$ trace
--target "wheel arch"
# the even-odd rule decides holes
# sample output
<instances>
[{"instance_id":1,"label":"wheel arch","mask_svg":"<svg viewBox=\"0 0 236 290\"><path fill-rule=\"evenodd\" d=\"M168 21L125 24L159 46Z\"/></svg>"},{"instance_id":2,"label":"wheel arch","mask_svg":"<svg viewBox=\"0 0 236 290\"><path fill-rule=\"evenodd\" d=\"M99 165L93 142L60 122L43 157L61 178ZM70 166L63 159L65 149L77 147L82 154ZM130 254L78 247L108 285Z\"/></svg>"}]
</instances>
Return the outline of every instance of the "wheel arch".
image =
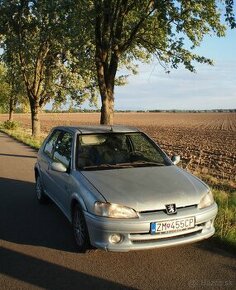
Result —
<instances>
[{"instance_id":1,"label":"wheel arch","mask_svg":"<svg viewBox=\"0 0 236 290\"><path fill-rule=\"evenodd\" d=\"M76 204L78 204L82 212L83 211L87 211L87 208L83 199L79 195L75 193L75 194L72 195L71 201L71 205L70 207L71 211L70 218L71 216L71 220L72 222L73 215L73 211Z\"/></svg>"},{"instance_id":2,"label":"wheel arch","mask_svg":"<svg viewBox=\"0 0 236 290\"><path fill-rule=\"evenodd\" d=\"M34 168L35 180L36 180L39 175L40 177L40 173L38 168L36 164Z\"/></svg>"}]
</instances>

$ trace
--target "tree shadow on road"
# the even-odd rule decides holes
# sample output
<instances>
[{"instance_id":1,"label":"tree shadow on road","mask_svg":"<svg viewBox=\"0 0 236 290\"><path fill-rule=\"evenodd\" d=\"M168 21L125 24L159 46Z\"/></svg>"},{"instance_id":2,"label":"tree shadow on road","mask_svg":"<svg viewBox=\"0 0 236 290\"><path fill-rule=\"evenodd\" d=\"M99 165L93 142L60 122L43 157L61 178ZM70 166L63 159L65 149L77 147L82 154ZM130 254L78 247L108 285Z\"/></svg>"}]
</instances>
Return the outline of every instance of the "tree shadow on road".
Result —
<instances>
[{"instance_id":1,"label":"tree shadow on road","mask_svg":"<svg viewBox=\"0 0 236 290\"><path fill-rule=\"evenodd\" d=\"M49 203L48 205L41 205L37 202L35 194L34 183L0 177L0 239L16 243L47 247L66 251L75 252L76 250L72 235L71 226L65 217L53 203Z\"/></svg>"},{"instance_id":2,"label":"tree shadow on road","mask_svg":"<svg viewBox=\"0 0 236 290\"><path fill-rule=\"evenodd\" d=\"M109 289L135 289L131 287L127 287L115 282L110 281L77 271L61 266L29 256L28 255L11 250L2 247L0 250L1 261L0 270L0 274L3 274L18 280L11 280L11 283L16 285L10 285L16 289L19 284L19 280L30 284L36 286L41 287L44 289Z\"/></svg>"},{"instance_id":3,"label":"tree shadow on road","mask_svg":"<svg viewBox=\"0 0 236 290\"><path fill-rule=\"evenodd\" d=\"M36 157L34 156L24 155L14 154L10 154L0 153L0 156L9 157L14 157L27 158L31 158L36 159Z\"/></svg>"}]
</instances>

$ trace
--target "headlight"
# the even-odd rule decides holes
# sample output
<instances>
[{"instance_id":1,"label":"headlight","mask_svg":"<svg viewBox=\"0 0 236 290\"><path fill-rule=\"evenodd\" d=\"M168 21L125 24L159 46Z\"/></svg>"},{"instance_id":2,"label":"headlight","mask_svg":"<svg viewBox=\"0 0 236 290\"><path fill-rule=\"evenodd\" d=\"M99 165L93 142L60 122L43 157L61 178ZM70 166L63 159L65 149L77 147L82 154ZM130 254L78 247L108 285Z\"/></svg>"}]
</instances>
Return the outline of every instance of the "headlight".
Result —
<instances>
[{"instance_id":1,"label":"headlight","mask_svg":"<svg viewBox=\"0 0 236 290\"><path fill-rule=\"evenodd\" d=\"M115 204L100 202L96 202L94 205L94 211L96 215L113 218L138 218L137 212L133 209L128 207L122 206Z\"/></svg>"},{"instance_id":2,"label":"headlight","mask_svg":"<svg viewBox=\"0 0 236 290\"><path fill-rule=\"evenodd\" d=\"M214 203L214 199L211 191L208 191L202 198L198 206L199 209L205 208L213 204Z\"/></svg>"}]
</instances>

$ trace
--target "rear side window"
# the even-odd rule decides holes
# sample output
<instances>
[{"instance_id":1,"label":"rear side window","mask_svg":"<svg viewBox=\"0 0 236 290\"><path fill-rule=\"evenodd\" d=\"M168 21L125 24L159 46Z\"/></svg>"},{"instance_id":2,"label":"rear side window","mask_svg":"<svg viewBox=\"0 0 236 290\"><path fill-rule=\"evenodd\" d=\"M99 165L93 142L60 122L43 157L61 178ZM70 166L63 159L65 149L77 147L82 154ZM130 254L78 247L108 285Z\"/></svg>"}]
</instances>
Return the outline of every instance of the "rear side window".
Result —
<instances>
[{"instance_id":1,"label":"rear side window","mask_svg":"<svg viewBox=\"0 0 236 290\"><path fill-rule=\"evenodd\" d=\"M52 158L53 152L54 148L55 150L55 145L57 140L60 133L61 132L57 130L53 132L53 133L47 142L44 148L44 153L48 155L51 159Z\"/></svg>"},{"instance_id":2,"label":"rear side window","mask_svg":"<svg viewBox=\"0 0 236 290\"><path fill-rule=\"evenodd\" d=\"M72 140L73 139L71 134L68 132L64 132L66 133L62 133L59 138L56 145L53 156L53 160L57 162L60 162L68 168L70 163L71 158Z\"/></svg>"}]
</instances>

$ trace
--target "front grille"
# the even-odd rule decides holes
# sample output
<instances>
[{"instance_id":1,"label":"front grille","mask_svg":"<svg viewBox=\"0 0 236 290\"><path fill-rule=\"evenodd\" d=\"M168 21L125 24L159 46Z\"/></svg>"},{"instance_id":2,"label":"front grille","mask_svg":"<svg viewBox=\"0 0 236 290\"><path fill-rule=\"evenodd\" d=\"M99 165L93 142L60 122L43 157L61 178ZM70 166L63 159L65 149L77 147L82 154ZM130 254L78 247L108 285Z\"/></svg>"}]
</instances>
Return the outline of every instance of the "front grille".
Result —
<instances>
[{"instance_id":1,"label":"front grille","mask_svg":"<svg viewBox=\"0 0 236 290\"><path fill-rule=\"evenodd\" d=\"M164 241L167 241L171 239L171 240L178 239L186 237L196 236L194 235L198 234L202 232L202 230L200 230L190 233L188 233L176 236L172 236L164 238L161 238L158 234L156 239L137 240L139 239L135 240L132 240L133 245L134 244L147 243L151 243L155 242L156 243Z\"/></svg>"},{"instance_id":2,"label":"front grille","mask_svg":"<svg viewBox=\"0 0 236 290\"><path fill-rule=\"evenodd\" d=\"M146 215L144 214L150 214L163 212L166 213L166 209L164 207L163 209L157 210L141 211L138 213L142 214ZM187 205L189 206L176 207L177 213L179 210L186 209L191 209L189 208L196 209L197 207L197 205Z\"/></svg>"}]
</instances>

